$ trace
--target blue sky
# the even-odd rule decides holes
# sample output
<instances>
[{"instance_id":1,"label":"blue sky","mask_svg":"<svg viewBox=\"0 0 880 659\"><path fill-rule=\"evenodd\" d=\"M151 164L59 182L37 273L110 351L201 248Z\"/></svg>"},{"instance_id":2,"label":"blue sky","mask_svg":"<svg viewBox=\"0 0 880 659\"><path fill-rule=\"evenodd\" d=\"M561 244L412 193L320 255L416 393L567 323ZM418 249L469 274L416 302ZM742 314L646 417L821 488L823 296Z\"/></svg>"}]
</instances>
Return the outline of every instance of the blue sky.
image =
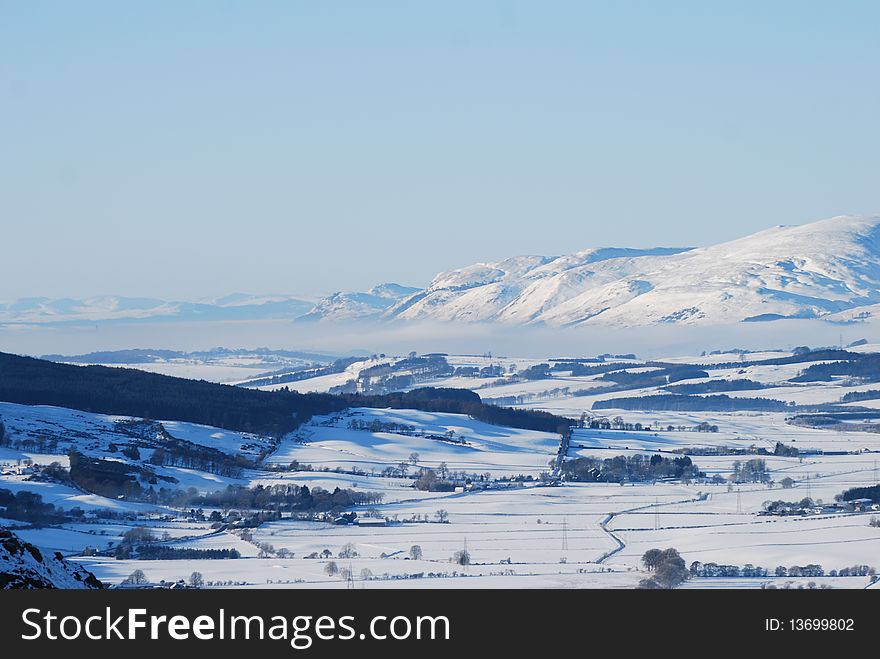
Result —
<instances>
[{"instance_id":1,"label":"blue sky","mask_svg":"<svg viewBox=\"0 0 880 659\"><path fill-rule=\"evenodd\" d=\"M239 291L312 293L365 288L384 280L424 286L438 270L525 253L561 254L592 246L704 245L779 224L797 224L837 214L880 212L880 83L879 3L873 2L324 2L56 2L0 0L0 214L4 247L0 256L0 298L110 294L189 298Z\"/></svg>"}]
</instances>

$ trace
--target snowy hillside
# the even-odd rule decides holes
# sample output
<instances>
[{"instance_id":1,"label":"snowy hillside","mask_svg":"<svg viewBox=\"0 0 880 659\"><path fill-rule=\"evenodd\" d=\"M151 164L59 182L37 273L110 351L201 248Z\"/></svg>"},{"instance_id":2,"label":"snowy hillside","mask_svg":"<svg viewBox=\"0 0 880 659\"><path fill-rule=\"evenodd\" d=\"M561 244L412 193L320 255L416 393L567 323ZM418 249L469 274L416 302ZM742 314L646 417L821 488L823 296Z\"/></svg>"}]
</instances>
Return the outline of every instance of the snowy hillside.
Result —
<instances>
[{"instance_id":1,"label":"snowy hillside","mask_svg":"<svg viewBox=\"0 0 880 659\"><path fill-rule=\"evenodd\" d=\"M88 571L78 564L69 562L59 555L49 556L45 554L32 544L22 541L16 534L0 527L0 589L41 589L45 588L66 589L96 589L102 587L101 583Z\"/></svg>"},{"instance_id":2,"label":"snowy hillside","mask_svg":"<svg viewBox=\"0 0 880 659\"><path fill-rule=\"evenodd\" d=\"M401 300L417 293L419 289L392 283L386 283L374 287L368 291L363 293L349 292L337 292L321 300L307 313L298 320L343 320L376 316L385 311Z\"/></svg>"},{"instance_id":3,"label":"snowy hillside","mask_svg":"<svg viewBox=\"0 0 880 659\"><path fill-rule=\"evenodd\" d=\"M515 324L545 323L556 326L591 324L626 326L665 323L710 324L790 318L826 318L841 321L868 316L880 300L880 217L841 216L801 226L772 228L738 240L704 248L636 250L616 249L587 250L559 258L519 257L492 264L477 264L438 275L427 289L407 298L388 311L385 317L405 320L494 321Z\"/></svg>"}]
</instances>

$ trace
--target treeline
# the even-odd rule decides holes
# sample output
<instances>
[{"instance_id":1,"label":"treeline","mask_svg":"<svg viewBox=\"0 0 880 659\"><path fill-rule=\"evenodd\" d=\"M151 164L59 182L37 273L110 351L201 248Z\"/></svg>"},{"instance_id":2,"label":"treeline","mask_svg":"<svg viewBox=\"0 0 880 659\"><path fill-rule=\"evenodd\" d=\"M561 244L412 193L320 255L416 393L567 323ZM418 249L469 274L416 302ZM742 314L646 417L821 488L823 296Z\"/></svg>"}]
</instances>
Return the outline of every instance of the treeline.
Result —
<instances>
[{"instance_id":1,"label":"treeline","mask_svg":"<svg viewBox=\"0 0 880 659\"><path fill-rule=\"evenodd\" d=\"M63 510L51 504L43 502L41 495L25 490L14 493L7 489L0 489L0 517L8 519L27 522L35 524L54 524L64 522L66 517Z\"/></svg>"},{"instance_id":2,"label":"treeline","mask_svg":"<svg viewBox=\"0 0 880 659\"><path fill-rule=\"evenodd\" d=\"M346 400L324 394L301 394L293 392L268 392L144 372L138 370L100 366L77 366L0 353L0 400L29 405L52 405L90 412L145 418L178 420L271 436L283 435L314 415L339 411L347 406Z\"/></svg>"},{"instance_id":3,"label":"treeline","mask_svg":"<svg viewBox=\"0 0 880 659\"><path fill-rule=\"evenodd\" d=\"M241 556L239 551L233 548L215 549L200 549L184 547L176 547L161 545L148 544L138 546L135 552L135 558L142 560L187 560L210 559L218 560L227 559L237 559ZM125 555L116 557L120 559L129 558Z\"/></svg>"},{"instance_id":4,"label":"treeline","mask_svg":"<svg viewBox=\"0 0 880 659\"><path fill-rule=\"evenodd\" d=\"M351 407L391 408L465 414L487 423L548 432L567 433L571 420L545 412L507 408L483 404L478 394L467 390L429 387L380 395L337 395L280 391L270 392L161 375L136 370L98 366L77 366L0 353L0 400L31 405L53 405L91 412L144 418L185 421L250 433L278 437L292 430L315 415L338 412Z\"/></svg>"},{"instance_id":5,"label":"treeline","mask_svg":"<svg viewBox=\"0 0 880 659\"><path fill-rule=\"evenodd\" d=\"M240 477L244 469L255 465L243 455L230 455L213 448L173 438L166 445L156 448L149 460L153 465L179 467L198 470L227 477Z\"/></svg>"},{"instance_id":6,"label":"treeline","mask_svg":"<svg viewBox=\"0 0 880 659\"><path fill-rule=\"evenodd\" d=\"M843 501L849 501L857 499L870 499L874 503L880 503L880 484L872 486L851 488L845 491L838 498Z\"/></svg>"},{"instance_id":7,"label":"treeline","mask_svg":"<svg viewBox=\"0 0 880 659\"><path fill-rule=\"evenodd\" d=\"M263 510L281 512L306 512L339 510L359 505L368 505L381 503L385 495L374 492L360 492L349 489L336 488L331 492L319 487L312 488L290 484L267 485L258 485L252 488L238 485L229 485L226 489L203 495L196 495L188 498L184 505L224 509L232 509Z\"/></svg>"},{"instance_id":8,"label":"treeline","mask_svg":"<svg viewBox=\"0 0 880 659\"><path fill-rule=\"evenodd\" d=\"M337 359L331 365L320 367L311 367L300 368L282 373L276 373L265 377L248 380L245 384L249 387L255 387L284 384L297 382L321 376L339 373L343 372L349 366L359 361L363 361L363 358L357 357Z\"/></svg>"},{"instance_id":9,"label":"treeline","mask_svg":"<svg viewBox=\"0 0 880 659\"><path fill-rule=\"evenodd\" d=\"M798 376L791 378L791 382L810 382L829 381L835 376L846 376L859 379L866 382L875 382L880 381L880 354L872 354L846 353L846 357L838 357L838 359L847 359L842 361L814 364L803 370Z\"/></svg>"},{"instance_id":10,"label":"treeline","mask_svg":"<svg viewBox=\"0 0 880 659\"><path fill-rule=\"evenodd\" d=\"M733 391L755 390L767 388L765 384L748 379L739 379L729 380L719 379L701 383L692 383L673 385L664 387L665 390L671 393L688 395L695 394L702 394L717 393Z\"/></svg>"},{"instance_id":11,"label":"treeline","mask_svg":"<svg viewBox=\"0 0 880 659\"><path fill-rule=\"evenodd\" d=\"M732 467L732 472L729 478L733 483L767 483L770 479L770 475L767 469L765 460L756 458L744 462L738 461L734 461Z\"/></svg>"},{"instance_id":12,"label":"treeline","mask_svg":"<svg viewBox=\"0 0 880 659\"><path fill-rule=\"evenodd\" d=\"M711 370L723 370L733 368L742 368L748 366L764 366L785 365L830 360L848 360L861 357L861 353L857 353L835 348L824 348L810 349L806 347L801 347L794 350L792 356L750 361L736 361L707 364L702 367Z\"/></svg>"},{"instance_id":13,"label":"treeline","mask_svg":"<svg viewBox=\"0 0 880 659\"><path fill-rule=\"evenodd\" d=\"M748 564L742 566L719 564L713 562L705 563L695 561L690 564L689 571L692 577L706 577L710 578L729 577L739 578L762 577L766 577L770 575L769 571L765 568Z\"/></svg>"},{"instance_id":14,"label":"treeline","mask_svg":"<svg viewBox=\"0 0 880 659\"><path fill-rule=\"evenodd\" d=\"M762 567L746 564L742 566L718 564L710 562L705 564L695 560L690 566L689 570L692 576L714 578L722 577L745 578L755 577L760 578L773 576L778 577L826 577L826 572L822 565L815 564L784 566L778 566L772 571ZM875 569L867 565L855 565L838 570L832 569L827 575L832 577L865 576L875 574Z\"/></svg>"},{"instance_id":15,"label":"treeline","mask_svg":"<svg viewBox=\"0 0 880 659\"><path fill-rule=\"evenodd\" d=\"M619 371L631 365L620 363L585 363L582 361L573 361L569 362L558 362L554 363L550 370L557 371L571 371L571 376L590 376L615 371Z\"/></svg>"},{"instance_id":16,"label":"treeline","mask_svg":"<svg viewBox=\"0 0 880 659\"><path fill-rule=\"evenodd\" d=\"M880 423L876 422L877 413L875 409L867 408L848 408L859 411L836 411L832 409L818 413L799 414L788 419L788 424L845 432L865 432L880 433Z\"/></svg>"},{"instance_id":17,"label":"treeline","mask_svg":"<svg viewBox=\"0 0 880 659\"><path fill-rule=\"evenodd\" d=\"M565 461L562 466L563 476L566 480L580 482L648 482L664 479L675 479L688 480L704 477L704 472L700 471L688 456L668 458L655 454L649 458L640 454L628 456L618 456L601 460L587 457L581 457Z\"/></svg>"},{"instance_id":18,"label":"treeline","mask_svg":"<svg viewBox=\"0 0 880 659\"><path fill-rule=\"evenodd\" d=\"M389 364L381 364L362 369L358 375L358 380L365 380L390 376L404 372L424 376L435 376L452 375L455 369L449 364L443 355L432 355L420 357L413 356L399 360Z\"/></svg>"},{"instance_id":19,"label":"treeline","mask_svg":"<svg viewBox=\"0 0 880 659\"><path fill-rule=\"evenodd\" d=\"M772 570L750 564L746 564L742 566L734 565L717 564L712 562L706 563L695 561L689 567L690 574L695 577L716 578L722 577L735 578L796 577L860 577L874 575L876 571L873 567L866 565L855 565L839 569L833 569L826 573L822 565L818 564L779 566Z\"/></svg>"},{"instance_id":20,"label":"treeline","mask_svg":"<svg viewBox=\"0 0 880 659\"><path fill-rule=\"evenodd\" d=\"M781 400L762 398L738 398L725 395L693 396L674 394L662 394L636 397L614 398L593 402L592 409L614 409L652 411L715 411L720 412L743 411L784 411L791 408L791 404Z\"/></svg>"},{"instance_id":21,"label":"treeline","mask_svg":"<svg viewBox=\"0 0 880 659\"><path fill-rule=\"evenodd\" d=\"M880 399L880 390L866 390L868 391L850 392L841 397L841 402L844 403Z\"/></svg>"},{"instance_id":22,"label":"treeline","mask_svg":"<svg viewBox=\"0 0 880 659\"><path fill-rule=\"evenodd\" d=\"M773 455L781 457L797 457L801 454L798 448L786 445L781 442L777 442L775 447L772 452L765 448L752 445L745 447L715 446L709 446L685 447L673 449L672 452L688 455L705 456L756 455Z\"/></svg>"},{"instance_id":23,"label":"treeline","mask_svg":"<svg viewBox=\"0 0 880 659\"><path fill-rule=\"evenodd\" d=\"M151 485L158 484L159 480L171 483L179 482L175 478L159 476L147 468L116 460L105 460L87 456L73 450L69 455L69 479L80 489L112 499L121 498L138 500L144 497L144 489L140 483L141 478Z\"/></svg>"},{"instance_id":24,"label":"treeline","mask_svg":"<svg viewBox=\"0 0 880 659\"><path fill-rule=\"evenodd\" d=\"M610 381L622 386L629 388L655 387L682 380L704 378L708 378L709 374L704 370L688 365L677 367L671 367L645 372L632 372L624 370L607 373L597 379L605 381Z\"/></svg>"}]
</instances>

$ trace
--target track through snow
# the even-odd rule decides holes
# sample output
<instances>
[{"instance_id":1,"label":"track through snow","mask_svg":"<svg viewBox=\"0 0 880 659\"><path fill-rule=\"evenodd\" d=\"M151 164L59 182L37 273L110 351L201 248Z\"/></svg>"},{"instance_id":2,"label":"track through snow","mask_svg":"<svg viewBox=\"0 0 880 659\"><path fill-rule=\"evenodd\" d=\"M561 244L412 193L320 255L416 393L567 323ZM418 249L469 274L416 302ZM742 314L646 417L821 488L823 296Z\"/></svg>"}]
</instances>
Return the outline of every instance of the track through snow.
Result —
<instances>
[{"instance_id":1,"label":"track through snow","mask_svg":"<svg viewBox=\"0 0 880 659\"><path fill-rule=\"evenodd\" d=\"M617 544L617 547L601 556L596 562L598 564L606 563L607 559L620 552L626 547L626 543L607 526L620 514L627 513L631 513L651 508L658 508L662 505L673 505L690 503L707 499L709 495L704 496L695 497L669 502L663 504L653 503L635 507L618 512L609 513L599 524L600 528Z\"/></svg>"}]
</instances>

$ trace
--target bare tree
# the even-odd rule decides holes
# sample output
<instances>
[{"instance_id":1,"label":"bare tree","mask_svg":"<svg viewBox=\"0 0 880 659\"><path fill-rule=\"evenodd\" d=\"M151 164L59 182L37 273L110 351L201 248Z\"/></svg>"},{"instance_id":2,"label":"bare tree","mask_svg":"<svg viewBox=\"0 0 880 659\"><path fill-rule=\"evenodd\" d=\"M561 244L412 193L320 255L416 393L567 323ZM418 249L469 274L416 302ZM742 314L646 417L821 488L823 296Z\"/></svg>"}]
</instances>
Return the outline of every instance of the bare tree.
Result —
<instances>
[{"instance_id":1,"label":"bare tree","mask_svg":"<svg viewBox=\"0 0 880 659\"><path fill-rule=\"evenodd\" d=\"M191 587L198 588L202 588L204 585L204 579L202 574L197 571L193 571L189 578L189 583Z\"/></svg>"},{"instance_id":2,"label":"bare tree","mask_svg":"<svg viewBox=\"0 0 880 659\"><path fill-rule=\"evenodd\" d=\"M335 561L330 561L325 565L324 572L329 576L334 576L338 574L339 570L338 566Z\"/></svg>"},{"instance_id":3,"label":"bare tree","mask_svg":"<svg viewBox=\"0 0 880 659\"><path fill-rule=\"evenodd\" d=\"M141 585L147 583L148 581L143 571L139 569L134 570L122 583L126 584L130 584Z\"/></svg>"},{"instance_id":4,"label":"bare tree","mask_svg":"<svg viewBox=\"0 0 880 659\"><path fill-rule=\"evenodd\" d=\"M418 462L419 462L420 456L418 452L412 452L409 456L408 460L413 466L417 466Z\"/></svg>"},{"instance_id":5,"label":"bare tree","mask_svg":"<svg viewBox=\"0 0 880 659\"><path fill-rule=\"evenodd\" d=\"M409 555L412 560L420 560L423 555L422 548L418 545L412 545L409 551Z\"/></svg>"},{"instance_id":6,"label":"bare tree","mask_svg":"<svg viewBox=\"0 0 880 659\"><path fill-rule=\"evenodd\" d=\"M358 557L358 553L353 543L347 543L339 550L338 557L342 559L349 559Z\"/></svg>"},{"instance_id":7,"label":"bare tree","mask_svg":"<svg viewBox=\"0 0 880 659\"><path fill-rule=\"evenodd\" d=\"M440 523L448 523L449 517L448 511L444 509L440 509L435 512L435 516Z\"/></svg>"},{"instance_id":8,"label":"bare tree","mask_svg":"<svg viewBox=\"0 0 880 659\"><path fill-rule=\"evenodd\" d=\"M452 561L453 562L459 565L465 566L470 564L471 558L469 553L466 549L462 549L457 551L453 554Z\"/></svg>"}]
</instances>

